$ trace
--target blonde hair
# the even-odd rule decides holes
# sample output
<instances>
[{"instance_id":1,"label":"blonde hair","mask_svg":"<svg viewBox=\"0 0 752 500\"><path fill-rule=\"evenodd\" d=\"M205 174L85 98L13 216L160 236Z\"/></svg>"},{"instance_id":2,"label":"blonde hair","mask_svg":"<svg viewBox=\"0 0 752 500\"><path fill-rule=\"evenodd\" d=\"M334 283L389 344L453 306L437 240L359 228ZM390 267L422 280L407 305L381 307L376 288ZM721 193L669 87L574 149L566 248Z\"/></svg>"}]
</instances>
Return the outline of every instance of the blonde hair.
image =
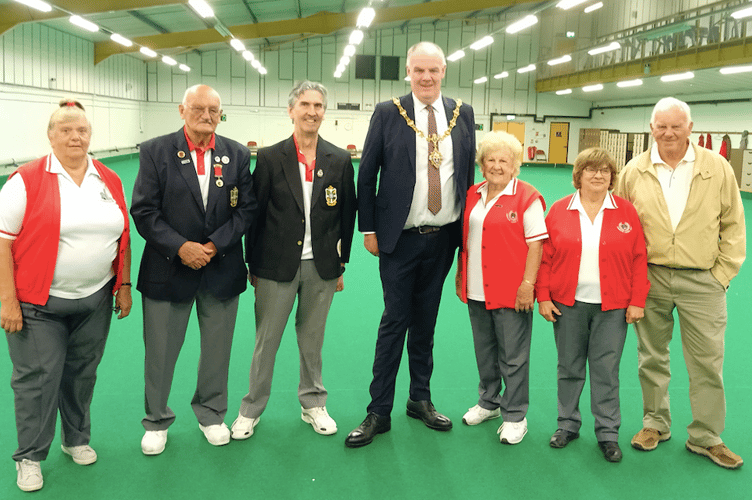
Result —
<instances>
[{"instance_id":1,"label":"blonde hair","mask_svg":"<svg viewBox=\"0 0 752 500\"><path fill-rule=\"evenodd\" d=\"M91 125L85 112L84 106L79 101L72 99L63 99L59 101L59 106L51 115L48 126L48 133L53 130L58 123L68 122L83 117L86 121L91 131Z\"/></svg>"},{"instance_id":2,"label":"blonde hair","mask_svg":"<svg viewBox=\"0 0 752 500\"><path fill-rule=\"evenodd\" d=\"M519 175L522 161L522 153L523 147L519 140L513 135L506 132L501 132L497 131L487 133L480 142L476 156L476 162L482 168L484 159L491 154L500 150L507 148L512 157L515 170L513 176L515 177Z\"/></svg>"}]
</instances>

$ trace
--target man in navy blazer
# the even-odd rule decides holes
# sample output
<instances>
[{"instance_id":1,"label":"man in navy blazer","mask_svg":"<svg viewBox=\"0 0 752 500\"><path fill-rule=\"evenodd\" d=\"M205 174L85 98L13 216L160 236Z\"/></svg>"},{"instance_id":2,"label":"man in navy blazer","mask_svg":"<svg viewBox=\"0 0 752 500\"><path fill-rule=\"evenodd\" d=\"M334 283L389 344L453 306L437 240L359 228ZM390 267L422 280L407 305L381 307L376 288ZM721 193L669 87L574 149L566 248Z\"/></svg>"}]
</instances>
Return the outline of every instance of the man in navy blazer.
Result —
<instances>
[{"instance_id":1,"label":"man in navy blazer","mask_svg":"<svg viewBox=\"0 0 752 500\"><path fill-rule=\"evenodd\" d=\"M136 228L146 242L137 281L143 304L145 357L145 418L141 421L146 431L141 444L144 455L158 455L165 449L168 428L176 417L167 404L176 362L184 340L192 306L196 303L201 340L197 387L191 404L202 431L211 444L220 445L229 443L230 432L224 422L227 406L227 384L230 353L240 293L246 289L246 276L241 239L249 227L256 207L250 171L250 154L247 148L234 141L214 134L222 112L220 96L211 86L199 85L187 89L179 111L186 125L177 132L152 139L141 145L139 172L134 185L131 212Z\"/></svg>"},{"instance_id":2,"label":"man in navy blazer","mask_svg":"<svg viewBox=\"0 0 752 500\"><path fill-rule=\"evenodd\" d=\"M471 106L441 96L441 82L446 72L446 61L442 50L431 42L420 42L409 49L407 55L407 73L410 78L412 93L400 98L378 104L373 114L363 150L358 176L359 228L364 234L364 245L369 252L379 257L379 266L384 295L385 309L379 326L367 418L345 439L348 448L368 445L376 435L390 430L396 377L406 337L411 381L407 409L408 416L422 420L429 428L448 431L452 426L451 420L436 411L431 401L430 378L433 367L432 353L434 332L443 285L461 238L460 223L466 192L474 180L475 132L474 116Z\"/></svg>"},{"instance_id":3,"label":"man in navy blazer","mask_svg":"<svg viewBox=\"0 0 752 500\"><path fill-rule=\"evenodd\" d=\"M238 416L232 426L232 439L246 439L251 437L270 396L275 359L285 327L296 299L298 303L295 322L300 362L300 380L298 391L302 420L312 425L317 434L330 435L337 431L336 422L330 417L326 408L327 392L322 381L322 352L326 319L336 290L342 290L344 266L349 260L357 206L354 181L354 171L350 154L321 138L318 133L326 108L327 91L323 85L304 80L294 87L289 96L288 113L294 124L294 134L284 141L260 150L253 175L255 192L259 207L257 217L246 239L247 258L256 296L255 307L256 330L255 345L250 372L249 392L242 400Z\"/></svg>"}]
</instances>

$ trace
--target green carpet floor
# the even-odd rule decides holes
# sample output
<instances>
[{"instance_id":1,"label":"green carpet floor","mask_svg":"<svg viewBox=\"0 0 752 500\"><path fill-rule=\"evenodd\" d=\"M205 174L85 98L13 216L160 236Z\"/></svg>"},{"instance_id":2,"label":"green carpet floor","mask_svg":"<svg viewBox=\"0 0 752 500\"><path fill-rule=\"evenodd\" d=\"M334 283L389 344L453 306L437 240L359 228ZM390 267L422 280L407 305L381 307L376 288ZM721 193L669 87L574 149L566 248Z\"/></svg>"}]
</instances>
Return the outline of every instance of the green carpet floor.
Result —
<instances>
[{"instance_id":1,"label":"green carpet floor","mask_svg":"<svg viewBox=\"0 0 752 500\"><path fill-rule=\"evenodd\" d=\"M135 306L129 318L113 322L92 405L93 434L91 444L98 451L99 462L86 468L75 464L60 451L59 436L54 442L48 459L42 463L45 486L34 498L77 499L205 498L322 499L397 498L423 499L508 498L519 499L750 498L750 465L728 472L683 449L689 422L688 381L677 330L672 346L672 392L673 438L651 454L631 449L629 438L641 428L642 406L637 371L636 339L630 328L621 366L622 447L625 459L619 464L606 463L598 449L594 433L587 385L581 400L583 426L580 438L561 451L549 448L548 441L556 426L556 355L551 325L535 313L531 365L529 431L522 443L514 446L500 445L496 432L500 419L471 428L460 423L465 410L477 402L477 373L466 306L455 297L452 280L447 280L436 333L432 395L436 407L455 421L454 429L445 433L433 431L405 415L408 381L406 357L399 375L391 432L381 435L368 447L352 450L344 447L344 438L365 416L377 327L383 308L377 262L362 246L362 237L356 233L353 255L345 277L345 291L336 295L329 318L324 349L324 381L329 392L328 409L340 428L335 436L319 436L301 420L297 399L298 359L294 330L289 324L277 358L272 396L253 437L215 449L204 440L190 407L198 360L198 327L194 317L178 364L169 404L178 416L169 432L167 448L161 456L147 457L140 452L143 409L143 352L140 295L134 291ZM727 401L727 431L722 435L733 451L752 461L752 433L747 434L744 422L750 411L752 342L748 329L752 321L752 266L747 264L728 291L729 322L726 338L725 378ZM233 422L246 387L254 340L253 291L242 294L230 369L228 425ZM0 384L0 455L7 457L0 469L0 500L27 497L15 486L15 470L10 456L16 448L10 359L5 355L0 356L0 370L5 381ZM572 192L570 168L525 167L520 177L541 190L548 204ZM129 195L137 170L137 159L106 162L121 175ZM144 241L134 233L134 282ZM752 201L744 199L748 214L752 213Z\"/></svg>"}]
</instances>

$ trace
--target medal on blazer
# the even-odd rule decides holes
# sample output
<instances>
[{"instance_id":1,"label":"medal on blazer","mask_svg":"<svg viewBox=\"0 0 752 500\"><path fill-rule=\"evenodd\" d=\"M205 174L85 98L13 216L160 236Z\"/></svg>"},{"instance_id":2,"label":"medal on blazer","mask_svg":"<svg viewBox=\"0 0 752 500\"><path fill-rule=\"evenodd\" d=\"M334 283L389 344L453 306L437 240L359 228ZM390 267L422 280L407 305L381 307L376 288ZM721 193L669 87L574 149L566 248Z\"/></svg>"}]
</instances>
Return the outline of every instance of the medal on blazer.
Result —
<instances>
[{"instance_id":1,"label":"medal on blazer","mask_svg":"<svg viewBox=\"0 0 752 500\"><path fill-rule=\"evenodd\" d=\"M238 189L237 187L233 187L230 191L230 205L233 209L237 206L238 200Z\"/></svg>"},{"instance_id":2,"label":"medal on blazer","mask_svg":"<svg viewBox=\"0 0 752 500\"><path fill-rule=\"evenodd\" d=\"M449 123L446 131L440 136L437 134L431 134L427 136L420 130L416 126L414 121L408 117L406 110L401 105L399 98L393 96L392 101L398 108L400 115L404 118L407 124L417 135L431 143L434 147L429 156L429 160L434 168L439 169L443 159L443 155L439 151L439 142L448 137L455 126L459 115L462 102L459 98L456 102L456 106L453 112L453 116Z\"/></svg>"},{"instance_id":3,"label":"medal on blazer","mask_svg":"<svg viewBox=\"0 0 752 500\"><path fill-rule=\"evenodd\" d=\"M215 183L218 188L222 188L224 184L222 176L222 165L218 163L214 165L214 175L216 179Z\"/></svg>"},{"instance_id":4,"label":"medal on blazer","mask_svg":"<svg viewBox=\"0 0 752 500\"><path fill-rule=\"evenodd\" d=\"M336 206L337 202L337 190L330 184L325 190L325 197L327 206L331 207Z\"/></svg>"}]
</instances>

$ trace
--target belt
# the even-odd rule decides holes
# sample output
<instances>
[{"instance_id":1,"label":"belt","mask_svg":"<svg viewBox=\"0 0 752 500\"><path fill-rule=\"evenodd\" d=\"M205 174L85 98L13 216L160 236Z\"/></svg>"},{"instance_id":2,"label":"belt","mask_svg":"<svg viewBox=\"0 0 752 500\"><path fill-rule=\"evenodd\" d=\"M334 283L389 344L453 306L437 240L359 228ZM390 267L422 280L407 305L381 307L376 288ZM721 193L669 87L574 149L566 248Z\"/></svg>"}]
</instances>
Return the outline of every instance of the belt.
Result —
<instances>
[{"instance_id":1,"label":"belt","mask_svg":"<svg viewBox=\"0 0 752 500\"><path fill-rule=\"evenodd\" d=\"M414 227L403 230L404 232L408 232L422 234L428 234L440 231L443 226L431 226L426 225L422 226Z\"/></svg>"}]
</instances>

